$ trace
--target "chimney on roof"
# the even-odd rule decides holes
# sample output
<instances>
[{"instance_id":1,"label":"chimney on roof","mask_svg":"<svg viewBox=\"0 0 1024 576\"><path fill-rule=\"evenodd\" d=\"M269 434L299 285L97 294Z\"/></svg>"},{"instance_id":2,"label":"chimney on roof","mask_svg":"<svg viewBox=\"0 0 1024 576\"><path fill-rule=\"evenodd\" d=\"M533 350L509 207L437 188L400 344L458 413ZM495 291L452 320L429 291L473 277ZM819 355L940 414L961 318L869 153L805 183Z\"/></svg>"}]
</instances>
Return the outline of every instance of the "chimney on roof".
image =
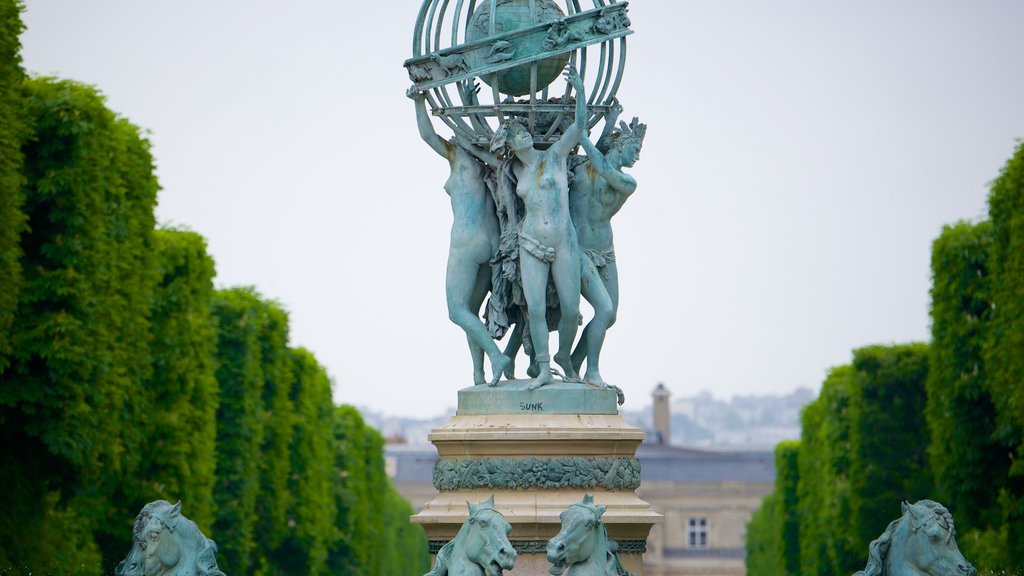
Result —
<instances>
[{"instance_id":1,"label":"chimney on roof","mask_svg":"<svg viewBox=\"0 0 1024 576\"><path fill-rule=\"evenodd\" d=\"M659 383L652 393L653 401L653 420L654 428L658 436L657 443L667 445L671 443L670 428L670 393L663 383Z\"/></svg>"}]
</instances>

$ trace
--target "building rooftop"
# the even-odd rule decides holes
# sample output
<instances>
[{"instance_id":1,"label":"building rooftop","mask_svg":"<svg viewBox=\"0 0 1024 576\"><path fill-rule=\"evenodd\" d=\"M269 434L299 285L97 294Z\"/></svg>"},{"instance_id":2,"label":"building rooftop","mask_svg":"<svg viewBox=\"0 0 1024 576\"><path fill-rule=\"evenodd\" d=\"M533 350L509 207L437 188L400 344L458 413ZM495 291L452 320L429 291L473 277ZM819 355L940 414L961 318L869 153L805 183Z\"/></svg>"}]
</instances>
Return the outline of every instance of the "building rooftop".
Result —
<instances>
[{"instance_id":1,"label":"building rooftop","mask_svg":"<svg viewBox=\"0 0 1024 576\"><path fill-rule=\"evenodd\" d=\"M717 451L652 444L641 444L636 452L641 464L642 481L653 482L673 481L678 482L774 482L775 474L773 453L769 451ZM435 446L428 444L412 445L386 445L385 455L393 464L393 481L400 483L417 483L432 484L433 465L437 458Z\"/></svg>"}]
</instances>

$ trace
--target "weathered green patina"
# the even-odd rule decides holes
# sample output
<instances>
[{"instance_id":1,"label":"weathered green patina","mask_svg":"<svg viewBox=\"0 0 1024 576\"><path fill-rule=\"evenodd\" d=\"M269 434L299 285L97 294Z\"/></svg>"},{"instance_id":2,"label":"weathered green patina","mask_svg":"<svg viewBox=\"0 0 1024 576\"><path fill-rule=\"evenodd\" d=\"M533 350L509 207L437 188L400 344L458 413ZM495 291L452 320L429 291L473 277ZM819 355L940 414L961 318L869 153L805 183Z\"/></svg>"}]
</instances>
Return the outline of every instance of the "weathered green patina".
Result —
<instances>
[{"instance_id":1,"label":"weathered green patina","mask_svg":"<svg viewBox=\"0 0 1024 576\"><path fill-rule=\"evenodd\" d=\"M529 457L521 458L455 459L441 458L434 464L433 483L436 489L445 491L487 489L578 489L635 490L640 484L640 461L635 458L609 458L581 457L546 459Z\"/></svg>"},{"instance_id":2,"label":"weathered green patina","mask_svg":"<svg viewBox=\"0 0 1024 576\"><path fill-rule=\"evenodd\" d=\"M531 0L505 0L496 4L493 16L489 2L482 2L473 10L466 32L466 40L470 43L503 33L530 27L536 21L538 29L548 23L547 31L555 30L559 25L550 25L565 17L562 11L552 0L534 0L531 8ZM488 54L482 59L487 65L516 59L516 54L520 57L542 53L546 42L550 51L559 47L547 41L547 34L530 33L514 38L488 42ZM521 96L529 93L531 86L531 74L534 67L526 63L494 73L480 76L485 83L513 96ZM536 61L536 86L547 86L556 79L568 62L569 52L563 53ZM572 36L573 40L582 39L578 33Z\"/></svg>"},{"instance_id":3,"label":"weathered green patina","mask_svg":"<svg viewBox=\"0 0 1024 576\"><path fill-rule=\"evenodd\" d=\"M617 413L617 393L613 388L597 386L583 383L557 382L535 390L529 390L530 380L517 379L504 382L498 387L485 387L477 386L461 389L458 393L458 415L514 414L554 415L559 414L595 415L605 414L612 415Z\"/></svg>"},{"instance_id":4,"label":"weathered green patina","mask_svg":"<svg viewBox=\"0 0 1024 576\"><path fill-rule=\"evenodd\" d=\"M611 220L637 188L636 179L621 170L625 167L632 167L638 159L646 132L646 125L641 124L635 116L629 126L625 123L602 138L595 147L588 138L582 138L581 143L587 155L585 160L574 169L569 188L570 213L579 239L581 250L582 295L594 308L594 316L585 328L578 344L572 355L573 366L579 373L585 360L588 365L583 380L597 384L606 384L599 370L599 359L607 330L615 322L619 299L618 270L615 256ZM616 103L606 119L608 126L613 126L622 108Z\"/></svg>"},{"instance_id":5,"label":"weathered green patina","mask_svg":"<svg viewBox=\"0 0 1024 576\"><path fill-rule=\"evenodd\" d=\"M414 29L413 56L404 63L414 84L407 93L415 102L420 136L450 164L451 173L445 188L451 197L454 218L446 283L449 317L466 332L473 362L473 383L496 386L502 378L515 379L514 360L521 346L530 358L531 390L552 384L556 374L566 381L606 386L598 366L606 330L614 323L618 302L618 282L609 221L636 187L636 182L621 170L636 162L645 128L637 122L612 131L621 107L615 97L625 67L626 37L632 33L626 2L594 0L592 10L583 10L579 3L550 0L491 0L443 2L424 0ZM596 311L575 351L582 294ZM448 142L435 132L430 117L430 111L455 133ZM605 131L597 145L590 142L587 131L605 117ZM566 83L558 96L548 90L567 62ZM559 348L553 356L548 352L548 333L556 328ZM511 333L503 353L493 341ZM476 78L491 86L490 95L481 94ZM586 160L573 155L581 143L587 152ZM589 63L595 69L589 88L585 80ZM484 373L484 354L490 359L490 379ZM479 315L484 298L487 302L482 323ZM578 376L586 363L585 378ZM621 391L613 387L621 404Z\"/></svg>"},{"instance_id":6,"label":"weathered green patina","mask_svg":"<svg viewBox=\"0 0 1024 576\"><path fill-rule=\"evenodd\" d=\"M546 554L548 541L540 540L510 540L517 554ZM617 540L619 554L642 554L647 552L647 544L646 540ZM430 540L428 543L428 550L430 554L436 554L450 541L446 540Z\"/></svg>"},{"instance_id":7,"label":"weathered green patina","mask_svg":"<svg viewBox=\"0 0 1024 576\"><path fill-rule=\"evenodd\" d=\"M417 91L424 91L480 76L495 90L513 96L535 93L550 84L569 60L569 53L592 44L605 42L632 34L626 12L628 3L624 2L563 17L561 9L549 0L535 0L533 23L530 22L530 9L526 0L498 0L492 12L489 2L481 2L470 16L463 43L457 43L457 28L450 48L438 49L437 37L431 47L436 49L423 53L423 44L414 43L415 56L404 63ZM427 24L434 24L421 19L427 16L422 12L415 33L418 39ZM530 71L532 66L539 69L536 73Z\"/></svg>"},{"instance_id":8,"label":"weathered green patina","mask_svg":"<svg viewBox=\"0 0 1024 576\"><path fill-rule=\"evenodd\" d=\"M978 572L962 555L955 540L956 531L951 514L943 505L930 500L921 500L914 504L901 503L902 516L891 523L883 534L869 544L869 558L865 570L857 572L854 576L943 576L948 575L973 576Z\"/></svg>"},{"instance_id":9,"label":"weathered green patina","mask_svg":"<svg viewBox=\"0 0 1024 576\"><path fill-rule=\"evenodd\" d=\"M606 528L600 519L605 510L605 506L598 506L591 495L586 495L581 502L573 504L560 515L562 524L560 532L547 543L547 560L553 564L549 572L554 576L560 576L564 573L568 576L632 576L622 565L618 557L619 545L614 541L608 539Z\"/></svg>"},{"instance_id":10,"label":"weathered green patina","mask_svg":"<svg viewBox=\"0 0 1024 576\"><path fill-rule=\"evenodd\" d=\"M480 574L488 576L500 576L503 570L513 570L517 553L508 539L511 526L500 512L494 508L494 495L479 504L467 503L469 514L455 538L444 545L437 552L434 568L425 576L461 576L471 574Z\"/></svg>"},{"instance_id":11,"label":"weathered green patina","mask_svg":"<svg viewBox=\"0 0 1024 576\"><path fill-rule=\"evenodd\" d=\"M217 566L215 543L203 535L194 522L181 515L181 502L173 505L163 500L157 500L144 506L135 521L133 529L132 548L126 557L115 569L115 576L226 576Z\"/></svg>"}]
</instances>

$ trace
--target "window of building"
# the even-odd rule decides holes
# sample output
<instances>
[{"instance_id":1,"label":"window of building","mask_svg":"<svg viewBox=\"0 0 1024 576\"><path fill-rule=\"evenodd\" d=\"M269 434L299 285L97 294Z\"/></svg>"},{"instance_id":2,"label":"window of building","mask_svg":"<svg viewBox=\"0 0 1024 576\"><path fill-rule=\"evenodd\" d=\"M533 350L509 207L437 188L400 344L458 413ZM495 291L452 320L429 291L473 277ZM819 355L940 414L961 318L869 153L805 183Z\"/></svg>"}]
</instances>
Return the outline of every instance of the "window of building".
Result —
<instances>
[{"instance_id":1,"label":"window of building","mask_svg":"<svg viewBox=\"0 0 1024 576\"><path fill-rule=\"evenodd\" d=\"M689 518L687 526L687 540L689 548L698 549L704 549L708 548L709 533L708 526L708 522L706 518Z\"/></svg>"}]
</instances>

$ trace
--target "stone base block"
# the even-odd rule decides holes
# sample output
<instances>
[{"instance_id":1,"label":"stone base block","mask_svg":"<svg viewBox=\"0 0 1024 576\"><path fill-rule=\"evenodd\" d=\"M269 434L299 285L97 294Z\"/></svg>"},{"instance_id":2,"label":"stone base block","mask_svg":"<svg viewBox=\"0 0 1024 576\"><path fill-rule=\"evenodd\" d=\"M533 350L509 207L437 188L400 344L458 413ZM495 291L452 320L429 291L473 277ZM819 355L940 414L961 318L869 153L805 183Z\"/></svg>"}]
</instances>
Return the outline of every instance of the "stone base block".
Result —
<instances>
[{"instance_id":1,"label":"stone base block","mask_svg":"<svg viewBox=\"0 0 1024 576\"><path fill-rule=\"evenodd\" d=\"M586 495L593 496L597 505L608 507L601 518L611 539L619 542L621 563L633 573L642 574L642 557L651 526L662 518L634 493L640 481L636 449L644 437L642 431L626 423L617 412L614 391L581 384L558 383L533 391L525 390L525 381L515 381L493 388L481 386L460 390L458 414L428 436L440 455L434 470L434 485L441 492L410 520L424 527L433 554L456 534L468 515L467 502L479 503L494 495L494 506L513 525L509 538L519 554L513 576L548 576L551 565L546 558L546 542L560 532L560 514Z\"/></svg>"}]
</instances>

